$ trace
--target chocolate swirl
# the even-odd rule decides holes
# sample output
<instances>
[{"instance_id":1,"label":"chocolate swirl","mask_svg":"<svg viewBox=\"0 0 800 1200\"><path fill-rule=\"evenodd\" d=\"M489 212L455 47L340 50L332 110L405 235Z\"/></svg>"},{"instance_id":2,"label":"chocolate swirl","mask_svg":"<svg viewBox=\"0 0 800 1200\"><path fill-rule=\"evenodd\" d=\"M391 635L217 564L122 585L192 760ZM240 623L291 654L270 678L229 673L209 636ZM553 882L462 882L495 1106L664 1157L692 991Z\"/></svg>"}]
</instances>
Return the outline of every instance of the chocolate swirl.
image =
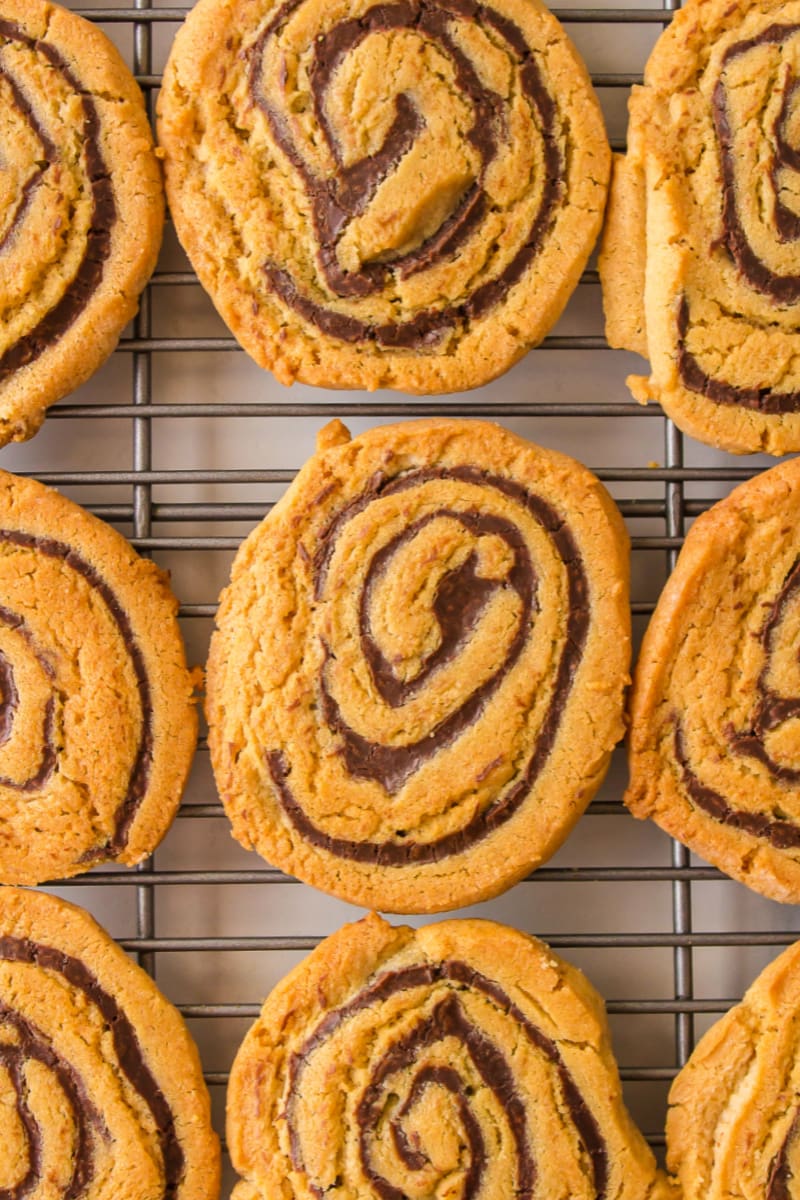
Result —
<instances>
[{"instance_id":1,"label":"chocolate swirl","mask_svg":"<svg viewBox=\"0 0 800 1200\"><path fill-rule=\"evenodd\" d=\"M479 628L482 614L495 592L514 593L518 601L514 626L499 664L451 711L422 736L401 745L386 745L362 735L345 719L327 668L336 650L323 640L323 661L318 683L322 718L341 744L341 754L351 778L375 781L389 797L396 795L413 774L472 727L520 661L538 609L538 580L526 538L514 521L474 507L474 488L485 492L488 507L493 492L509 499L544 532L566 577L566 612L562 644L552 671L552 697L511 784L459 828L439 837L425 840L411 836L379 841L355 841L331 835L307 816L293 790L291 761L284 750L267 747L265 757L280 803L290 823L308 841L345 860L398 867L439 861L469 849L511 819L527 798L548 761L581 659L589 625L590 601L588 575L568 524L549 502L513 480L489 474L471 466L414 470L397 477L376 477L364 493L338 512L321 536L314 562L314 587L317 600L325 600L329 564L349 523L382 499L417 490L437 481L469 485L464 508L436 507L385 542L368 563L359 603L359 639L372 684L385 704L396 709L415 696L466 646ZM481 538L497 538L507 547L511 566L499 579L478 576L478 550L471 551L461 564L441 575L431 606L439 634L435 648L424 657L414 677L401 681L377 643L371 621L373 594L379 582L385 579L399 553L435 521L458 525L479 547Z\"/></svg>"},{"instance_id":2,"label":"chocolate swirl","mask_svg":"<svg viewBox=\"0 0 800 1200\"><path fill-rule=\"evenodd\" d=\"M248 539L234 565L231 585L222 599L207 669L209 745L218 786L237 838L260 851L269 861L357 903L390 911L432 911L493 894L549 857L592 797L621 731L621 704L628 669L627 542L618 511L593 476L576 462L538 448L489 423L441 420L374 429L352 441L338 421L320 435L340 439L310 460L281 504Z\"/></svg>"},{"instance_id":3,"label":"chocolate swirl","mask_svg":"<svg viewBox=\"0 0 800 1200\"><path fill-rule=\"evenodd\" d=\"M133 672L140 710L138 735L125 791L116 808L113 832L104 843L86 852L85 861L89 862L124 851L132 824L147 791L153 756L153 714L150 682L141 649L134 635L129 618L114 592L96 568L73 547L50 538L39 537L16 529L0 528L0 546L16 547L33 556L33 571L38 556L56 560L68 576L72 572L83 580L110 617ZM22 614L3 606L0 610L0 625L16 634L13 644L18 655L31 658L49 693L39 720L41 747L39 762L25 779L17 779L5 774L0 775L0 787L29 794L45 788L56 770L65 735L60 723L60 715L65 699L51 651L40 644ZM3 750L13 740L16 717L27 700L20 696L10 642L0 652L0 763Z\"/></svg>"},{"instance_id":4,"label":"chocolate swirl","mask_svg":"<svg viewBox=\"0 0 800 1200\"><path fill-rule=\"evenodd\" d=\"M568 1112L591 1175L587 1193L594 1200L606 1200L609 1169L608 1152L597 1121L566 1066L556 1044L541 1031L497 983L458 960L385 972L344 1006L329 1012L289 1059L286 1117L294 1169L309 1176L296 1111L306 1072L314 1070L314 1056L334 1038L347 1038L347 1026L357 1014L374 1007L377 1011L393 997L422 990L426 997L413 1023L370 1068L369 1079L355 1108L359 1166L374 1195L382 1200L403 1200L407 1190L388 1179L376 1164L374 1147L381 1139L382 1116L388 1110L391 1114L388 1126L400 1168L398 1176L430 1170L432 1163L416 1136L412 1142L405 1125L427 1088L439 1087L453 1095L468 1150L468 1165L463 1171L463 1199L474 1200L486 1194L487 1151L479 1120L469 1106L479 1080L493 1095L508 1127L514 1158L513 1194L521 1200L534 1200L538 1173L533 1152L532 1113L513 1064L498 1045L469 1017L464 996L472 994L487 1002L518 1028L519 1036L543 1058L554 1076L560 1099L553 1101ZM458 1048L448 1053L464 1063L462 1069L426 1062L426 1054L442 1043ZM322 1198L327 1188L309 1177L310 1192ZM398 1091L402 1102L389 1107L388 1096Z\"/></svg>"},{"instance_id":5,"label":"chocolate swirl","mask_svg":"<svg viewBox=\"0 0 800 1200\"><path fill-rule=\"evenodd\" d=\"M790 193L792 173L800 169L800 153L789 139L788 128L798 100L798 84L792 64L792 45L800 30L800 24L775 22L753 36L728 44L719 64L719 77L713 89L711 109L719 156L722 190L721 233L713 249L727 252L736 265L740 281L776 305L787 308L800 302L800 274L797 270L798 252L794 249L790 270L768 261L765 240L780 248L800 240L800 215L785 202ZM718 376L717 372L703 367L688 345L692 322L689 297L684 293L677 307L678 370L684 387L720 405L734 405L770 416L800 411L800 389L782 389L765 381L758 386L744 386ZM742 84L750 59L762 75L765 69L758 56L763 47L775 47L786 64L781 83L781 105L765 133L769 140L768 199L759 200L760 220L756 227L750 200L761 179L748 178L753 168L752 115L742 120L732 96ZM766 106L772 93L768 88L761 100ZM743 73L730 80L735 65ZM763 326L764 320L752 313L758 325ZM790 332L798 332L793 320ZM757 234L760 250L753 244Z\"/></svg>"},{"instance_id":6,"label":"chocolate swirl","mask_svg":"<svg viewBox=\"0 0 800 1200\"><path fill-rule=\"evenodd\" d=\"M47 311L29 319L24 317L26 296L16 302L28 325L0 352L0 385L22 367L34 362L63 336L83 312L100 285L111 250L111 232L118 218L114 191L103 154L100 118L95 100L67 62L61 51L48 41L28 36L16 23L0 19L0 80L7 90L5 102L29 131L38 148L12 211L0 236L0 255L23 243L27 218L34 217L37 195L50 177L56 192L63 186L63 175L69 169L57 137L47 132L48 108L32 90L22 65L30 55L35 71L45 64L58 81L65 105L76 99L82 116L80 139L84 186L91 199L91 208L82 233L79 222L63 231L65 239L82 236L84 247L76 268L66 277L57 299ZM18 313L7 308L3 316L7 327L16 328ZM17 51L13 56L6 53L8 46Z\"/></svg>"},{"instance_id":7,"label":"chocolate swirl","mask_svg":"<svg viewBox=\"0 0 800 1200\"><path fill-rule=\"evenodd\" d=\"M800 558L791 568L778 595L771 604L765 602L768 611L759 635L764 652L764 662L756 681L752 719L746 729L737 730L730 724L726 730L727 742L733 752L761 763L776 784L797 786L800 781L800 769L777 761L768 748L768 738L786 723L800 718L800 697L782 696L770 683L774 657L780 654L781 630L791 606L796 606L800 597ZM692 767L681 720L675 716L674 754L681 770L683 783L692 802L717 821L765 840L779 850L800 848L800 821L742 809L730 803L718 791L705 785Z\"/></svg>"},{"instance_id":8,"label":"chocolate swirl","mask_svg":"<svg viewBox=\"0 0 800 1200\"><path fill-rule=\"evenodd\" d=\"M385 1200L452 1195L467 1200L569 1196L574 1200L638 1200L655 1195L658 1174L652 1156L624 1110L601 1001L583 976L533 938L489 921L457 920L414 929L392 927L374 913L328 937L272 994L238 1052L229 1078L228 1129L232 1163L245 1181L238 1190L260 1200L276 1195L283 1180L293 1200L320 1200L325 1196Z\"/></svg>"},{"instance_id":9,"label":"chocolate swirl","mask_svg":"<svg viewBox=\"0 0 800 1200\"><path fill-rule=\"evenodd\" d=\"M4 1147L0 1163L0 1198L8 1200L45 1196L58 1200L92 1200L112 1196L127 1200L217 1200L220 1158L209 1120L209 1102L197 1054L180 1017L152 982L84 911L46 893L3 887L0 891L0 1091Z\"/></svg>"},{"instance_id":10,"label":"chocolate swirl","mask_svg":"<svg viewBox=\"0 0 800 1200\"><path fill-rule=\"evenodd\" d=\"M159 102L159 134L166 153L167 187L177 231L203 282L246 350L283 380L430 393L470 388L499 375L547 333L568 299L599 229L610 159L600 112L579 58L556 20L537 0L513 13L489 0L357 0L344 12L312 0L234 0L233 7L218 3L221 26L211 39L201 19L190 15L171 53Z\"/></svg>"},{"instance_id":11,"label":"chocolate swirl","mask_svg":"<svg viewBox=\"0 0 800 1200\"><path fill-rule=\"evenodd\" d=\"M376 5L356 19L342 22L317 36L309 71L311 95L319 126L338 171L330 178L322 178L309 166L287 119L262 86L263 65L288 22L302 6L304 0L287 0L253 46L250 61L250 93L263 112L277 145L298 173L310 202L321 277L334 297L366 297L452 257L478 230L491 201L485 186L486 173L507 138L503 99L483 84L480 75L459 45L458 23L475 22L501 39L529 108L531 128L536 130L543 143L544 175L538 208L509 262L482 283L462 302L425 310L408 319L382 324L365 321L317 298L284 267L271 261L264 264L265 280L286 305L323 332L347 342L373 341L385 347L419 349L438 344L444 331L455 330L486 315L522 277L539 252L553 224L557 207L564 199L566 174L557 106L546 87L533 52L519 26L490 7L467 0L451 0L439 5L412 0ZM427 123L411 97L402 91L395 99L396 117L378 151L347 166L326 109L328 88L346 56L371 35L400 30L414 31L423 43L433 43L452 64L455 85L472 105L473 123L465 136L479 156L476 175L438 227L414 248L348 271L341 267L338 245L353 219L366 210L379 187L410 148Z\"/></svg>"}]
</instances>

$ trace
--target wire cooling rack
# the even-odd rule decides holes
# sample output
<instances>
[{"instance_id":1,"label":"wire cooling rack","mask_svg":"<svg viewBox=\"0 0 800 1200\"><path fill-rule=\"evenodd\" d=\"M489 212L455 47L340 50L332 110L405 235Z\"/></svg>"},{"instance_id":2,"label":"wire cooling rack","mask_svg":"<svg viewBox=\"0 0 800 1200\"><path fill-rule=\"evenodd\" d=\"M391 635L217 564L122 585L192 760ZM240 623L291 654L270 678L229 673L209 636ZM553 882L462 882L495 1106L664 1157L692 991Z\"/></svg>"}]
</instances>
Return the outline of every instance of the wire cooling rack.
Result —
<instances>
[{"instance_id":1,"label":"wire cooling rack","mask_svg":"<svg viewBox=\"0 0 800 1200\"><path fill-rule=\"evenodd\" d=\"M217 597L240 539L262 516L312 450L315 431L333 415L345 418L355 432L387 420L444 413L496 419L533 440L566 451L591 466L616 497L633 537L633 624L639 635L680 547L687 523L738 482L771 464L759 456L737 459L686 440L655 407L639 408L624 387L625 374L645 368L635 356L609 350L603 337L597 272L589 268L556 331L504 378L471 394L418 401L392 393L334 393L301 387L285 391L238 350L191 273L168 224L164 252L136 319L113 357L92 381L54 409L34 441L2 451L0 465L51 483L121 529L140 550L171 571L191 661L204 662ZM668 1085L704 1028L739 998L755 974L800 931L799 911L761 899L697 860L651 825L635 822L620 805L627 772L620 750L598 796L560 853L532 877L493 902L468 910L538 934L582 968L605 996L629 1108L658 1152L661 1146ZM234 845L214 788L204 736L178 821L154 857L137 871L98 870L55 889L91 909L181 1009L200 1047L221 1133L227 1072L234 1052L267 991L322 938L359 912L288 879ZM673 6L556 9L591 69L616 149L623 148L627 95ZM111 6L77 0L68 6L102 25L124 53L152 107L169 45L187 10L146 0Z\"/></svg>"}]
</instances>

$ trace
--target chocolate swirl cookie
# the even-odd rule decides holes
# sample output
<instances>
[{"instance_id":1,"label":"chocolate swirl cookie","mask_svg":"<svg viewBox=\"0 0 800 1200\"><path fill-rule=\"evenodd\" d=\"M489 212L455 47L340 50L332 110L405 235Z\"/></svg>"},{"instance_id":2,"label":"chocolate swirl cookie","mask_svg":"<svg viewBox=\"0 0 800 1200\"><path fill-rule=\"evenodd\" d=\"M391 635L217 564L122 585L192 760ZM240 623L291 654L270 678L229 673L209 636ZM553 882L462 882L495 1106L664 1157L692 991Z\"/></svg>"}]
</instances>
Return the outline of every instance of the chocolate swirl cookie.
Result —
<instances>
[{"instance_id":1,"label":"chocolate swirl cookie","mask_svg":"<svg viewBox=\"0 0 800 1200\"><path fill-rule=\"evenodd\" d=\"M344 8L313 0L199 0L176 39L161 90L159 134L166 153L168 196L179 236L205 287L243 347L284 384L296 380L330 387L392 388L421 393L458 390L480 385L506 370L552 327L576 283L597 234L605 201L610 159L604 127L584 66L556 20L538 0L391 0L355 0Z\"/></svg>"},{"instance_id":2,"label":"chocolate swirl cookie","mask_svg":"<svg viewBox=\"0 0 800 1200\"><path fill-rule=\"evenodd\" d=\"M163 225L162 185L141 94L114 46L94 25L46 0L0 0L0 109L4 125L0 191L0 444L31 437L40 426L48 406L87 379L111 353L126 322L135 314L139 294L156 263Z\"/></svg>"},{"instance_id":3,"label":"chocolate swirl cookie","mask_svg":"<svg viewBox=\"0 0 800 1200\"><path fill-rule=\"evenodd\" d=\"M765 969L748 990L741 1003L732 1009L705 1034L672 1085L667 1123L667 1165L678 1178L684 1200L736 1200L745 1196L763 1200L789 1200L796 1195L800 1169L800 1021L800 943L794 944Z\"/></svg>"},{"instance_id":4,"label":"chocolate swirl cookie","mask_svg":"<svg viewBox=\"0 0 800 1200\"><path fill-rule=\"evenodd\" d=\"M284 498L242 545L221 603L207 671L209 742L217 783L238 840L302 879L358 904L394 911L435 911L489 897L509 886L553 853L591 799L622 729L622 699L629 659L627 539L617 509L595 477L573 459L541 449L489 423L441 419L377 428L353 441L338 421L323 431L320 452L305 466Z\"/></svg>"},{"instance_id":5,"label":"chocolate swirl cookie","mask_svg":"<svg viewBox=\"0 0 800 1200\"><path fill-rule=\"evenodd\" d=\"M0 471L0 880L5 883L32 883L79 873L104 860L134 865L154 850L174 816L194 752L197 723L190 678L176 619L177 603L156 565L139 558L121 535L54 491Z\"/></svg>"},{"instance_id":6,"label":"chocolate swirl cookie","mask_svg":"<svg viewBox=\"0 0 800 1200\"><path fill-rule=\"evenodd\" d=\"M664 1193L651 1153L625 1110L601 1000L580 973L556 957L544 944L504 926L477 920L450 921L420 929L394 928L373 914L329 937L273 991L233 1062L228 1097L228 1142L234 1167L247 1180L235 1188L232 1200L309 1200L325 1196L335 1200L433 1200L444 1195L474 1200L570 1196L574 1200L652 1200Z\"/></svg>"},{"instance_id":7,"label":"chocolate swirl cookie","mask_svg":"<svg viewBox=\"0 0 800 1200\"><path fill-rule=\"evenodd\" d=\"M651 378L632 377L628 382L637 399L657 399L680 427L701 440L739 454L763 450L777 456L800 446L800 4L774 0L689 0L659 39L645 70L645 87L635 89L630 105L629 155L617 161L601 264L609 341L614 345L638 351L651 360Z\"/></svg>"},{"instance_id":8,"label":"chocolate swirl cookie","mask_svg":"<svg viewBox=\"0 0 800 1200\"><path fill-rule=\"evenodd\" d=\"M733 877L774 899L800 903L800 673L797 649L800 632L800 459L794 459L744 484L694 523L643 642L632 694L630 748L631 780L625 801L637 817L652 816L660 826Z\"/></svg>"},{"instance_id":9,"label":"chocolate swirl cookie","mask_svg":"<svg viewBox=\"0 0 800 1200\"><path fill-rule=\"evenodd\" d=\"M0 1096L3 1136L0 1145L0 1195L11 1200L38 1197L62 1200L217 1200L219 1185L219 1148L210 1124L210 1106L197 1051L178 1013L150 980L84 911L51 895L0 887Z\"/></svg>"}]
</instances>

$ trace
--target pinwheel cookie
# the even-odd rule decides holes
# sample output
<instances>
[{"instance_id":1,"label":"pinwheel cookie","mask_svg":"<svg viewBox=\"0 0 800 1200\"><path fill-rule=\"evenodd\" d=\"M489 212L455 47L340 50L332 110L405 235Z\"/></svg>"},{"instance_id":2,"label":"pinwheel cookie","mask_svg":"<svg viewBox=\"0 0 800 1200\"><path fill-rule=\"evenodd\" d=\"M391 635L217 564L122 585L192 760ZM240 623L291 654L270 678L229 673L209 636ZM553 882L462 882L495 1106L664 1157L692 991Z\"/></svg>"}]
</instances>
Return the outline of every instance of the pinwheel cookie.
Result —
<instances>
[{"instance_id":1,"label":"pinwheel cookie","mask_svg":"<svg viewBox=\"0 0 800 1200\"><path fill-rule=\"evenodd\" d=\"M376 428L353 441L338 421L323 432L322 448L239 552L219 610L207 676L209 743L218 786L238 839L302 879L355 903L395 911L435 911L495 895L549 856L563 840L600 782L622 727L622 695L628 671L627 540L617 509L595 477L573 459L541 449L489 423L443 420Z\"/></svg>"},{"instance_id":2,"label":"pinwheel cookie","mask_svg":"<svg viewBox=\"0 0 800 1200\"><path fill-rule=\"evenodd\" d=\"M794 459L744 484L695 522L658 605L642 646L632 694L630 746L631 781L625 800L636 816L651 816L667 831L732 876L771 898L800 903L800 672L797 649L800 632L800 459Z\"/></svg>"},{"instance_id":3,"label":"pinwheel cookie","mask_svg":"<svg viewBox=\"0 0 800 1200\"><path fill-rule=\"evenodd\" d=\"M85 912L52 896L5 887L0 889L0 1095L4 1135L0 1144L0 1179L5 1197L40 1197L64 1200L217 1200L219 1184L219 1147L210 1126L209 1101L197 1052L178 1013L150 980Z\"/></svg>"},{"instance_id":4,"label":"pinwheel cookie","mask_svg":"<svg viewBox=\"0 0 800 1200\"><path fill-rule=\"evenodd\" d=\"M228 1141L234 1166L245 1179L233 1192L233 1200L307 1200L324 1195L332 1200L432 1200L443 1196L480 1200L570 1197L574 1200L650 1200L665 1194L651 1153L624 1108L601 1000L583 977L540 942L501 925L476 920L450 921L418 930L393 928L374 914L332 935L274 990L235 1058L228 1095Z\"/></svg>"},{"instance_id":5,"label":"pinwheel cookie","mask_svg":"<svg viewBox=\"0 0 800 1200\"><path fill-rule=\"evenodd\" d=\"M800 942L782 953L754 982L741 1002L707 1032L672 1085L667 1126L667 1166L677 1177L684 1200L738 1200L742 1197L770 1200L789 1200L797 1194L800 1117L800 1043L798 1036L800 1009Z\"/></svg>"},{"instance_id":6,"label":"pinwheel cookie","mask_svg":"<svg viewBox=\"0 0 800 1200\"><path fill-rule=\"evenodd\" d=\"M162 184L141 94L115 47L95 26L47 0L0 0L0 114L3 120L3 151L0 175L0 444L31 437L41 425L46 407L84 381L111 353L125 324L136 312L137 298L155 264L163 226Z\"/></svg>"},{"instance_id":7,"label":"pinwheel cookie","mask_svg":"<svg viewBox=\"0 0 800 1200\"><path fill-rule=\"evenodd\" d=\"M157 566L139 558L121 535L54 491L0 471L0 881L31 883L75 874L108 860L134 865L154 849L174 816L194 752L197 724L190 677L176 620L177 603Z\"/></svg>"},{"instance_id":8,"label":"pinwheel cookie","mask_svg":"<svg viewBox=\"0 0 800 1200\"><path fill-rule=\"evenodd\" d=\"M763 450L776 455L800 448L800 91L800 2L791 0L689 0L657 42L646 68L644 87L633 90L627 156L616 163L601 264L608 337L613 345L637 351L650 359L650 379L632 377L628 382L638 400L657 399L681 428L703 441L739 454Z\"/></svg>"},{"instance_id":9,"label":"pinwheel cookie","mask_svg":"<svg viewBox=\"0 0 800 1200\"><path fill-rule=\"evenodd\" d=\"M538 0L404 0L390 4L364 0L333 4L318 0L199 0L176 39L159 100L159 137L166 153L166 186L179 237L222 316L246 350L282 382L428 393L476 387L506 370L553 326L574 286L599 231L611 160L603 123L585 68L557 21Z\"/></svg>"}]
</instances>

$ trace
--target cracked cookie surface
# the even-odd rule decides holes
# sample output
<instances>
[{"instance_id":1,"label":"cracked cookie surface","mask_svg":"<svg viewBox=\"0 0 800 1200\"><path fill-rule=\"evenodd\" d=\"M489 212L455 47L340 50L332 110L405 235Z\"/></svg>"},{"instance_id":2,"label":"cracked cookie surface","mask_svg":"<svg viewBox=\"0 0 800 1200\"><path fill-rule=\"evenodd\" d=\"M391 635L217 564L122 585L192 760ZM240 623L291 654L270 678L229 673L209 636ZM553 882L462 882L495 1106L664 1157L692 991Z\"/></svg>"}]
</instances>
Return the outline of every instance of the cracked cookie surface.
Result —
<instances>
[{"instance_id":1,"label":"cracked cookie surface","mask_svg":"<svg viewBox=\"0 0 800 1200\"><path fill-rule=\"evenodd\" d=\"M3 153L0 177L0 445L29 438L39 429L48 406L81 384L105 361L137 307L137 299L155 265L163 228L163 188L141 93L115 47L96 26L47 0L0 0L0 117L3 123Z\"/></svg>"},{"instance_id":2,"label":"cracked cookie surface","mask_svg":"<svg viewBox=\"0 0 800 1200\"><path fill-rule=\"evenodd\" d=\"M154 985L86 912L51 895L6 887L0 888L0 1097L3 1137L0 1146L0 1186L7 1197L39 1196L57 1200L217 1200L219 1184L219 1146L210 1124L210 1104L197 1051L179 1014Z\"/></svg>"},{"instance_id":3,"label":"cracked cookie surface","mask_svg":"<svg viewBox=\"0 0 800 1200\"><path fill-rule=\"evenodd\" d=\"M173 819L194 753L197 724L193 688L176 619L177 603L162 572L152 563L140 558L123 536L64 497L36 482L0 472L0 880L5 883L32 883L77 874L107 860L133 865L152 852Z\"/></svg>"},{"instance_id":4,"label":"cracked cookie surface","mask_svg":"<svg viewBox=\"0 0 800 1200\"><path fill-rule=\"evenodd\" d=\"M489 921L457 920L418 929L394 928L373 914L329 937L273 991L235 1058L228 1095L228 1141L234 1168L246 1179L234 1191L232 1200L310 1200L325 1195L334 1200L413 1200L571 1197L575 1200L661 1200L669 1194L646 1144L625 1110L601 1000L582 975L533 938Z\"/></svg>"},{"instance_id":5,"label":"cracked cookie surface","mask_svg":"<svg viewBox=\"0 0 800 1200\"><path fill-rule=\"evenodd\" d=\"M639 352L651 360L650 378L632 376L627 382L638 400L656 399L681 428L702 441L737 453L764 451L777 456L800 448L800 49L800 4L777 0L689 0L658 41L646 67L644 87L632 90L627 156L616 160L600 265L610 344Z\"/></svg>"},{"instance_id":6,"label":"cracked cookie surface","mask_svg":"<svg viewBox=\"0 0 800 1200\"><path fill-rule=\"evenodd\" d=\"M684 1200L787 1200L796 1194L800 1148L800 1045L798 1041L798 1018L800 1014L800 943L791 946L763 971L748 990L741 1003L732 1009L704 1035L671 1087L667 1123L667 1167L676 1175Z\"/></svg>"},{"instance_id":7,"label":"cracked cookie surface","mask_svg":"<svg viewBox=\"0 0 800 1200\"><path fill-rule=\"evenodd\" d=\"M558 23L538 0L401 0L388 4L311 0L200 0L179 32L166 70L159 103L159 138L165 150L167 190L178 234L204 286L243 347L283 383L298 381L332 387L391 388L418 393L459 390L483 384L508 368L551 329L578 279L598 232L605 202L610 156L603 123L585 68Z\"/></svg>"},{"instance_id":8,"label":"cracked cookie surface","mask_svg":"<svg viewBox=\"0 0 800 1200\"><path fill-rule=\"evenodd\" d=\"M339 421L323 430L319 449L262 524L243 542L219 608L207 672L209 743L217 785L238 839L284 870L350 901L391 911L437 911L496 895L551 855L578 819L605 773L612 748L622 733L622 696L629 666L628 543L619 512L588 469L486 422L432 420L373 429L352 441Z\"/></svg>"},{"instance_id":9,"label":"cracked cookie surface","mask_svg":"<svg viewBox=\"0 0 800 1200\"><path fill-rule=\"evenodd\" d=\"M636 669L631 703L630 784L624 800L637 817L652 817L662 828L733 877L773 899L800 903L800 670L797 653L800 626L800 459L793 459L741 485L694 523L647 630Z\"/></svg>"}]
</instances>

